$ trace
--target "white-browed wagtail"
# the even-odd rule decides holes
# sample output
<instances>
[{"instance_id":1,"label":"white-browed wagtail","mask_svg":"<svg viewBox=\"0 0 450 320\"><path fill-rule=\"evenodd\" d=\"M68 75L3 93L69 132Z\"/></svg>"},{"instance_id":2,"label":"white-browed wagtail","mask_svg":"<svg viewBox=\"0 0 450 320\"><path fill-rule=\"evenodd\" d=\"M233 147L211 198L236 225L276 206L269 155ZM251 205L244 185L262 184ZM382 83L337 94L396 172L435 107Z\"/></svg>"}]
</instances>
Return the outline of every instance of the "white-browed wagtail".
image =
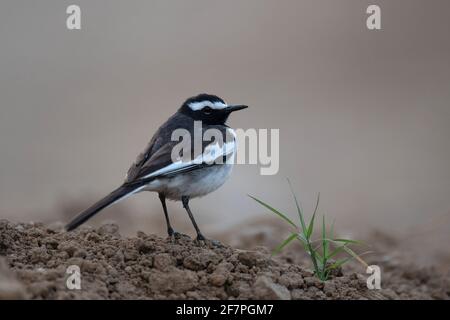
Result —
<instances>
[{"instance_id":1,"label":"white-browed wagtail","mask_svg":"<svg viewBox=\"0 0 450 320\"><path fill-rule=\"evenodd\" d=\"M220 98L214 95L200 94L186 100L175 114L170 117L156 132L148 145L129 169L124 183L105 197L97 202L74 218L66 227L68 231L73 230L106 207L138 192L145 191L152 191L158 193L164 212L169 236L173 235L174 231L170 223L166 203L166 199L181 201L197 233L197 240L205 240L194 218L189 206L189 199L203 196L219 188L227 180L231 173L236 146L234 131L225 124L230 114L235 111L248 107L244 105L228 105ZM179 140L174 141L172 135L175 130L181 130L190 136L190 150L188 155L180 151L180 158L174 159L173 154L174 148L179 144ZM213 139L204 139L203 134L211 128L222 135L222 143ZM196 154L195 142L193 137L200 137L200 154ZM197 120L202 122L200 127L196 125Z\"/></svg>"}]
</instances>

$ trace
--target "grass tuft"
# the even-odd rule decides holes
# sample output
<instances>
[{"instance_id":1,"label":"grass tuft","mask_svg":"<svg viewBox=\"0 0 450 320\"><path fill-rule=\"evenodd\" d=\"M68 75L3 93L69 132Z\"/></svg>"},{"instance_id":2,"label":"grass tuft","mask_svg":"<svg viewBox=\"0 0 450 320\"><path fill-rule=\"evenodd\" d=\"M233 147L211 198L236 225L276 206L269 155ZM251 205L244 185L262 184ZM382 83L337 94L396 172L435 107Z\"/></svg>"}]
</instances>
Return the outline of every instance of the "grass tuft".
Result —
<instances>
[{"instance_id":1,"label":"grass tuft","mask_svg":"<svg viewBox=\"0 0 450 320\"><path fill-rule=\"evenodd\" d=\"M288 178L289 187L295 203L299 219L299 224L294 223L287 215L274 208L268 204L253 196L248 196L289 224L294 229L289 236L276 247L272 254L279 253L289 244L294 240L298 240L311 259L315 275L322 281L326 281L330 276L333 270L338 268L354 258L366 267L368 266L364 260L349 247L352 245L358 245L363 244L358 241L349 239L335 238L334 233L334 220L329 229L327 228L325 216L323 214L322 219L320 236L313 241L314 228L320 200L320 193L318 194L314 210L308 224L306 224L305 216L294 192L291 183ZM346 256L341 258L336 258L343 254Z\"/></svg>"}]
</instances>

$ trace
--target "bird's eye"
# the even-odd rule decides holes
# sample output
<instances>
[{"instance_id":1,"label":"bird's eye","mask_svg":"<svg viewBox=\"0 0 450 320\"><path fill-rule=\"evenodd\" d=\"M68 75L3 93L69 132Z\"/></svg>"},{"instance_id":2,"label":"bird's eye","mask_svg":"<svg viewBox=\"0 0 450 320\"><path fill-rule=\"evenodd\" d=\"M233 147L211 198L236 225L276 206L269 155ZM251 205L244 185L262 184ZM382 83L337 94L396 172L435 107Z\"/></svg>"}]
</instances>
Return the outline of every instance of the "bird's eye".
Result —
<instances>
[{"instance_id":1,"label":"bird's eye","mask_svg":"<svg viewBox=\"0 0 450 320\"><path fill-rule=\"evenodd\" d=\"M207 106L208 107L204 107L203 110L202 110L204 114L208 115L212 113L212 108Z\"/></svg>"}]
</instances>

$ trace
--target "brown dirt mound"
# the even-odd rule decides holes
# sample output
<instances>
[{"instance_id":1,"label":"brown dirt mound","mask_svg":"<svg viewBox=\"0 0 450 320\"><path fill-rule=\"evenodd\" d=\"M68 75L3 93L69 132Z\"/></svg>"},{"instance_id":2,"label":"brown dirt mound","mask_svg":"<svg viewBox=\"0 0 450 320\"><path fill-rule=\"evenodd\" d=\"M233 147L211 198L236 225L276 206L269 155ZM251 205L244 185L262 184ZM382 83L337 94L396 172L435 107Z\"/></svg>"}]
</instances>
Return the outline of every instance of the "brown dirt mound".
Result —
<instances>
[{"instance_id":1,"label":"brown dirt mound","mask_svg":"<svg viewBox=\"0 0 450 320\"><path fill-rule=\"evenodd\" d=\"M137 237L124 239L120 236L117 225L106 224L97 229L83 227L74 232L63 232L60 227L52 227L41 224L15 224L2 220L0 224L0 298L63 299L331 299L385 299L400 298L399 294L391 290L367 290L365 276L355 273L336 276L325 282L318 281L310 271L297 264L272 259L267 249L239 250L226 245L217 246L209 242L201 244L184 235L173 239L166 239L138 232ZM69 265L79 266L81 271L81 290L69 290L66 285L67 276L66 271ZM406 294L401 298L412 298Z\"/></svg>"}]
</instances>

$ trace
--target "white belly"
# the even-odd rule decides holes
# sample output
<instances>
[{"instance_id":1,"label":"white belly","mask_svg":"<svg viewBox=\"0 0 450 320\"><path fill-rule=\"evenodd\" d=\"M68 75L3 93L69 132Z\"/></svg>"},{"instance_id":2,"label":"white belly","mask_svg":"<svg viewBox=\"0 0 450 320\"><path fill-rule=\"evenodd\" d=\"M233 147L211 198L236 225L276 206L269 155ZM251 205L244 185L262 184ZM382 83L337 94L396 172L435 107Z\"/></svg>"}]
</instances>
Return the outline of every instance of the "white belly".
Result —
<instances>
[{"instance_id":1,"label":"white belly","mask_svg":"<svg viewBox=\"0 0 450 320\"><path fill-rule=\"evenodd\" d=\"M232 161L221 164L217 164L174 176L169 178L157 178L149 183L143 190L150 191L155 191L164 193L167 198L174 200L180 200L182 196L188 196L192 198L203 196L219 188L229 177L232 170L234 159L234 155L236 151L235 134L233 130L228 128L229 133L233 136L232 141L227 142L223 145L213 143L206 147L202 155L202 161L208 163L213 160L221 157L227 155ZM192 162L183 162L180 160L154 172L147 176L148 177L163 175L186 167Z\"/></svg>"},{"instance_id":2,"label":"white belly","mask_svg":"<svg viewBox=\"0 0 450 320\"><path fill-rule=\"evenodd\" d=\"M214 191L224 184L231 174L233 165L231 164L223 164L221 165L216 165L193 171L170 178L157 179L153 181L145 188L142 190L161 192L165 194L167 198L174 200L180 200L182 196L188 196L192 198L196 197L200 197Z\"/></svg>"}]
</instances>

